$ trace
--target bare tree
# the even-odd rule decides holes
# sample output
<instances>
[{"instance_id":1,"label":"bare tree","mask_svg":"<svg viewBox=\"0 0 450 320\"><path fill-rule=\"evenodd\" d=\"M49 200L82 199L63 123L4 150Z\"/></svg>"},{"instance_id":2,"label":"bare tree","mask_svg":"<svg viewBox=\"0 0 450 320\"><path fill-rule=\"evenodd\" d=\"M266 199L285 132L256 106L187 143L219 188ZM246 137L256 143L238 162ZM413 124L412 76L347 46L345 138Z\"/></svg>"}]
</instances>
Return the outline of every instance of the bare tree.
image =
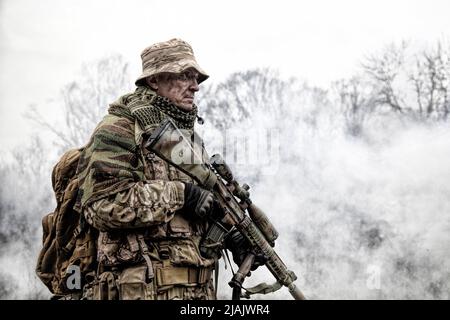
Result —
<instances>
[{"instance_id":1,"label":"bare tree","mask_svg":"<svg viewBox=\"0 0 450 320\"><path fill-rule=\"evenodd\" d=\"M254 112L267 112L275 114L283 109L283 105L286 100L283 96L288 88L285 81L281 80L275 71L266 68L264 69L257 69L234 73L230 75L226 81L217 85L212 85L204 87L200 93L199 100L203 103L206 116L214 121L215 126L222 129L231 127L236 123L251 118Z\"/></svg>"},{"instance_id":2,"label":"bare tree","mask_svg":"<svg viewBox=\"0 0 450 320\"><path fill-rule=\"evenodd\" d=\"M450 61L449 50L443 49L442 44L438 43L435 49L424 51L416 57L415 67L410 73L409 78L413 85L420 118L421 117L432 117L447 120L450 107L449 99L450 87L449 81L450 77Z\"/></svg>"},{"instance_id":3,"label":"bare tree","mask_svg":"<svg viewBox=\"0 0 450 320\"><path fill-rule=\"evenodd\" d=\"M366 79L370 80L372 88L372 101L377 110L386 105L391 110L419 120L447 120L450 109L450 47L445 47L439 41L434 48L422 50L410 57L406 54L408 45L403 41L400 45L389 45L381 54L370 56L363 64L363 70Z\"/></svg>"},{"instance_id":4,"label":"bare tree","mask_svg":"<svg viewBox=\"0 0 450 320\"><path fill-rule=\"evenodd\" d=\"M403 112L404 108L404 103L400 91L396 89L395 83L402 71L405 59L405 52L407 45L404 41L400 46L392 45L388 46L386 50L379 56L375 55L370 56L363 64L363 68L366 73L373 82L374 90L374 97L376 105L385 105L397 112Z\"/></svg>"},{"instance_id":5,"label":"bare tree","mask_svg":"<svg viewBox=\"0 0 450 320\"><path fill-rule=\"evenodd\" d=\"M373 89L371 86L363 76L355 76L349 79L343 79L332 84L333 93L337 94L338 102L342 115L344 118L347 131L352 135L357 136L361 134L365 121L372 113L375 110L376 102L374 98Z\"/></svg>"},{"instance_id":6,"label":"bare tree","mask_svg":"<svg viewBox=\"0 0 450 320\"><path fill-rule=\"evenodd\" d=\"M80 79L69 82L61 91L60 99L63 110L63 121L56 123L52 123L38 112L35 106L31 106L31 111L27 116L29 119L43 127L53 134L55 138L55 144L62 150L84 145L87 141L89 136L96 125L105 113L109 103L115 100L119 94L130 90L130 83L129 66L120 55L114 55L83 65Z\"/></svg>"},{"instance_id":7,"label":"bare tree","mask_svg":"<svg viewBox=\"0 0 450 320\"><path fill-rule=\"evenodd\" d=\"M36 262L36 257L42 238L41 220L44 215L50 212L54 205L54 200L51 187L51 166L48 156L48 152L39 136L33 136L28 140L29 144L18 148L13 151L9 162L1 162L0 171L2 178L2 184L0 184L0 259L7 262L7 267L2 267L0 273L0 299L12 299L16 298L23 299L27 297L44 299L49 297L43 284L37 281L34 269ZM19 277L16 269L20 269Z\"/></svg>"},{"instance_id":8,"label":"bare tree","mask_svg":"<svg viewBox=\"0 0 450 320\"><path fill-rule=\"evenodd\" d=\"M1 169L2 173L2 183L0 186L0 201L2 210L0 216L1 223L0 232L0 238L4 237L9 241L21 239L31 246L32 242L31 237L24 237L24 235L31 235L35 234L38 228L38 223L32 223L36 216L41 216L50 209L52 202L52 198L50 178L51 172L47 157L47 153L42 141L39 137L34 136L29 141L29 145L15 149L12 153L12 159L11 163L3 164ZM39 192L35 191L39 188Z\"/></svg>"}]
</instances>

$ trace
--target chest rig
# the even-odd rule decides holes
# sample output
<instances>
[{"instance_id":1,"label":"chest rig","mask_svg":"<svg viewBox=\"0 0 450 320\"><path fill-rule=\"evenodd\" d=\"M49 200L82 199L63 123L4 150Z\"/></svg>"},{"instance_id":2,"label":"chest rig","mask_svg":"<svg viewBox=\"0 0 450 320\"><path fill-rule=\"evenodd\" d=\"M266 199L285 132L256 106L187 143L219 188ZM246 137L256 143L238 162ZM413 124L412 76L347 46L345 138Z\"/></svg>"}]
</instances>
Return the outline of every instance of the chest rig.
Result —
<instances>
[{"instance_id":1,"label":"chest rig","mask_svg":"<svg viewBox=\"0 0 450 320\"><path fill-rule=\"evenodd\" d=\"M139 155L144 165L144 175L149 184L152 180L173 181L179 181L191 183L196 183L192 178L168 163L144 147L144 137L151 134L158 125L169 117L182 129L193 130L197 115L197 108L195 104L191 112L183 112L166 98L156 95L149 87L139 86L135 92L122 98L119 103L115 103L110 106L109 113L126 118L135 123L135 140ZM125 247L135 249L136 254L138 254L137 248L142 247L142 240L139 244L140 239L144 239L148 248L143 250L148 252L152 260L157 264L161 263L179 266L209 266L213 262L203 258L198 248L201 239L208 227L207 222L197 221L189 221L180 214L175 212L174 217L167 223L149 227L144 230L136 230L137 236L118 236L124 243ZM137 257L131 261L139 261Z\"/></svg>"}]
</instances>

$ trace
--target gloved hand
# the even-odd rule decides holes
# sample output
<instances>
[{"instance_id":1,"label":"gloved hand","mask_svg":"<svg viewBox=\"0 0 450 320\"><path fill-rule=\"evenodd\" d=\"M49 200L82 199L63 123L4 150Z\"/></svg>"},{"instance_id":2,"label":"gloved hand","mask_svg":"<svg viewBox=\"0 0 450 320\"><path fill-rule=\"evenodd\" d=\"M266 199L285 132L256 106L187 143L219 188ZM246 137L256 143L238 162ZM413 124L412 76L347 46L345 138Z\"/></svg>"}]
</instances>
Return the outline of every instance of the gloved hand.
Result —
<instances>
[{"instance_id":1,"label":"gloved hand","mask_svg":"<svg viewBox=\"0 0 450 320\"><path fill-rule=\"evenodd\" d=\"M227 249L228 249L232 252L233 260L236 265L240 266L248 254L252 250L249 242L238 230L234 230L225 240L225 244ZM261 254L255 254L255 259L250 270L253 271L255 270L260 266L265 264L266 258Z\"/></svg>"},{"instance_id":2,"label":"gloved hand","mask_svg":"<svg viewBox=\"0 0 450 320\"><path fill-rule=\"evenodd\" d=\"M180 210L184 213L188 215L192 215L193 214L195 218L205 219L211 216L218 210L218 206L213 194L211 192L191 183L185 183L184 199L184 205Z\"/></svg>"}]
</instances>

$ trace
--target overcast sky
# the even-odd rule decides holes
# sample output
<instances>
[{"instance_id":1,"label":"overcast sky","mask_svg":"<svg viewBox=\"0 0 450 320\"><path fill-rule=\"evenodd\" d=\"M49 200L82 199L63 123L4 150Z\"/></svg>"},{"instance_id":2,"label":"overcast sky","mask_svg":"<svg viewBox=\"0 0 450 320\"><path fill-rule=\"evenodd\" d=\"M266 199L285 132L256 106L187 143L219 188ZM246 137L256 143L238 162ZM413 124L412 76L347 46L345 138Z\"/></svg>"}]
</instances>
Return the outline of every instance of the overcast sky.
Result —
<instances>
[{"instance_id":1,"label":"overcast sky","mask_svg":"<svg viewBox=\"0 0 450 320\"><path fill-rule=\"evenodd\" d=\"M408 40L426 45L438 39L448 39L450 32L450 0L386 0L366 1L362 0L250 1L155 1L149 0L105 1L79 0L72 1L50 0L0 0L0 132L2 147L10 148L25 140L29 131L28 122L23 119L22 115L31 103L39 104L50 116L55 110L45 109L46 100L55 97L61 87L77 74L82 63L113 53L121 53L131 64L133 76L140 73L140 53L143 48L155 42L177 37L183 38L192 44L198 61L211 76L211 81L219 81L231 72L265 66L279 69L282 75L293 75L307 80L314 84L326 86L331 81L348 76L356 71L359 63L366 55L373 53L394 41Z\"/></svg>"}]
</instances>

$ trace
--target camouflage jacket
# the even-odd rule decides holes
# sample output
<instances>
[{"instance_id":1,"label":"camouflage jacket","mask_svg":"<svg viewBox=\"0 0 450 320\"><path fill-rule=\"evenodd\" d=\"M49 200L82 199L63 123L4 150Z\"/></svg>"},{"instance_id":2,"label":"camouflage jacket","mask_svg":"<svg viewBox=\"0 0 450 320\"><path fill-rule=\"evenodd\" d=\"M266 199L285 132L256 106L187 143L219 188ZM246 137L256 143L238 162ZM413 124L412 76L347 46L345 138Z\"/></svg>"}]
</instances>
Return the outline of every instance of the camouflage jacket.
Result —
<instances>
[{"instance_id":1,"label":"camouflage jacket","mask_svg":"<svg viewBox=\"0 0 450 320\"><path fill-rule=\"evenodd\" d=\"M166 99L158 96L147 87L139 86L135 92L122 96L110 106L108 113L96 128L88 144L82 152L77 172L79 177L79 191L76 206L84 215L88 223L100 230L98 242L98 259L102 264L110 266L135 263L142 260L142 255L137 248L136 238L144 239L149 248L152 259L158 260L169 259L172 265L195 266L211 266L213 261L201 257L198 247L201 238L207 228L206 222L188 220L176 211L184 205L184 185L182 181L194 183L192 179L154 154L143 148L143 135L151 133L165 117L171 117L181 128L193 130L197 109L187 113L181 111Z\"/></svg>"}]
</instances>

